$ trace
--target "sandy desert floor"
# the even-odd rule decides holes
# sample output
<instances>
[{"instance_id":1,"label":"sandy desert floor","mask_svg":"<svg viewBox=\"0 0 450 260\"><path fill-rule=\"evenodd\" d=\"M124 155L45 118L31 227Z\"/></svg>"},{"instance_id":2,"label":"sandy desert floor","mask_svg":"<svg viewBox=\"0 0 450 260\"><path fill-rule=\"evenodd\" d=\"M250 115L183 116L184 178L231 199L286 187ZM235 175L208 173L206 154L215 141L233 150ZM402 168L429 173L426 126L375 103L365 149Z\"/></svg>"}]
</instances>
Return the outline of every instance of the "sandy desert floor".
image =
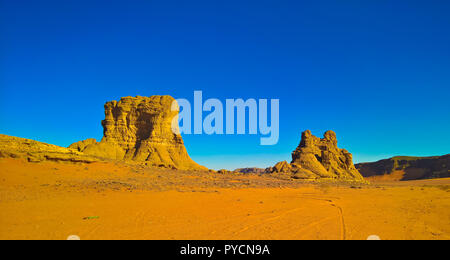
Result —
<instances>
[{"instance_id":1,"label":"sandy desert floor","mask_svg":"<svg viewBox=\"0 0 450 260\"><path fill-rule=\"evenodd\" d=\"M378 182L367 185L324 183L310 184L299 181L267 176L245 175L224 175L212 173L151 169L111 163L97 163L86 165L77 165L48 162L33 164L19 159L1 159L0 167L0 239L66 239L72 234L84 239L179 239L184 240L197 239L201 240L220 239L232 240L249 239L261 240L270 239L347 239L366 239L371 235L377 235L382 239L450 239L450 179L403 182Z\"/></svg>"}]
</instances>

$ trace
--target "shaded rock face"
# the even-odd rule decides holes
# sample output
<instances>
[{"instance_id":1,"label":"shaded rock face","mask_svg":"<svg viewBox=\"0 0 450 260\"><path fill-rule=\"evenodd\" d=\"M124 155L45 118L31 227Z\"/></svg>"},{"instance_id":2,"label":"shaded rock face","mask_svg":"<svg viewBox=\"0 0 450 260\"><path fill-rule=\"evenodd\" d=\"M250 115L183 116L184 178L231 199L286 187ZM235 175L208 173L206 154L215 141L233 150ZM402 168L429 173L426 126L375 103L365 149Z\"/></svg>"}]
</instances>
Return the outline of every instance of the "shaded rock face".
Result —
<instances>
[{"instance_id":1,"label":"shaded rock face","mask_svg":"<svg viewBox=\"0 0 450 260\"><path fill-rule=\"evenodd\" d=\"M450 153L449 155L430 157L413 157L401 156L379 161L378 162L357 164L356 167L364 177L386 177L386 179L403 181L425 179L442 178L446 178L450 177Z\"/></svg>"},{"instance_id":2,"label":"shaded rock face","mask_svg":"<svg viewBox=\"0 0 450 260\"><path fill-rule=\"evenodd\" d=\"M325 133L324 138L315 137L309 130L302 133L302 137L299 147L292 153L292 163L283 162L279 163L273 167L266 170L269 173L290 173L294 178L303 179L312 179L327 178L334 179L355 180L362 181L363 178L354 165L352 155L347 150L339 149L336 135L332 130Z\"/></svg>"},{"instance_id":3,"label":"shaded rock face","mask_svg":"<svg viewBox=\"0 0 450 260\"><path fill-rule=\"evenodd\" d=\"M171 111L172 104L175 100L169 96L153 96L151 97L127 97L123 98L119 101L113 101L105 103L105 119L101 122L104 129L104 135L101 142L92 142L91 139L73 144L71 147L86 154L109 159L140 162L144 162L149 165L187 170L207 170L193 161L189 156L185 148L181 135L175 134L172 130L172 120L178 115L178 111Z\"/></svg>"}]
</instances>

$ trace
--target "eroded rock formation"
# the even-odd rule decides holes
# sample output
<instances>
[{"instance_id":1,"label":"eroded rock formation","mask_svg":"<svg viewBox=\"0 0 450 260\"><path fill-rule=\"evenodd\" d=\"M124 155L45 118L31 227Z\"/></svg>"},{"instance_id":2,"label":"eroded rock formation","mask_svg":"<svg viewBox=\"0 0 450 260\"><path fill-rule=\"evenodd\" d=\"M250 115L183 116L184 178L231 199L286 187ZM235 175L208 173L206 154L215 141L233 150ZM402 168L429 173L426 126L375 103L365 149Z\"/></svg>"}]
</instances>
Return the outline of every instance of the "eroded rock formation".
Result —
<instances>
[{"instance_id":1,"label":"eroded rock formation","mask_svg":"<svg viewBox=\"0 0 450 260\"><path fill-rule=\"evenodd\" d=\"M95 139L88 139L86 140L77 142L69 146L68 148L77 150L77 151L81 152L85 150L87 146L97 143L97 140Z\"/></svg>"},{"instance_id":2,"label":"eroded rock formation","mask_svg":"<svg viewBox=\"0 0 450 260\"><path fill-rule=\"evenodd\" d=\"M52 161L74 163L91 163L99 161L97 158L83 154L75 150L61 147L36 141L27 139L3 135L0 134L0 158L5 158L24 159L32 163L37 163L47 161Z\"/></svg>"},{"instance_id":3,"label":"eroded rock formation","mask_svg":"<svg viewBox=\"0 0 450 260\"><path fill-rule=\"evenodd\" d=\"M293 166L286 161L281 162L277 163L274 167L270 168L267 169L267 172L272 173L289 173L293 171Z\"/></svg>"},{"instance_id":4,"label":"eroded rock formation","mask_svg":"<svg viewBox=\"0 0 450 260\"><path fill-rule=\"evenodd\" d=\"M171 111L172 104L175 100L169 96L153 96L151 97L127 97L123 98L119 101L112 101L105 104L105 118L102 122L104 133L103 139L99 142L93 142L91 139L73 144L71 147L86 154L109 159L140 162L144 162L148 165L188 170L206 170L206 168L199 165L190 158L185 148L181 135L177 134L172 131L172 119L177 116L178 111Z\"/></svg>"},{"instance_id":5,"label":"eroded rock formation","mask_svg":"<svg viewBox=\"0 0 450 260\"><path fill-rule=\"evenodd\" d=\"M338 148L336 135L332 130L325 133L324 138L315 137L309 130L302 133L302 137L299 147L292 153L292 160L291 164L284 162L279 163L274 167L266 169L270 173L291 173L295 178L308 179L327 178L334 179L363 180L363 178L354 165L352 154L347 151L348 150Z\"/></svg>"}]
</instances>

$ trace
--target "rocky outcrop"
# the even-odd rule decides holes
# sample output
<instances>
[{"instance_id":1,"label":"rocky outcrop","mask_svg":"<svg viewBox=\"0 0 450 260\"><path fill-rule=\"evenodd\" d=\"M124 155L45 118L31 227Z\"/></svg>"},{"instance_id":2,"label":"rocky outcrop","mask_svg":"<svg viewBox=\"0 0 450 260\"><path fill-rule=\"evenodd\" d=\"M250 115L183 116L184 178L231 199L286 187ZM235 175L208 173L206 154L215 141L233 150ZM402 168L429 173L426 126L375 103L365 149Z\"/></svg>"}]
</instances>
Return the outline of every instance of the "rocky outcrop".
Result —
<instances>
[{"instance_id":1,"label":"rocky outcrop","mask_svg":"<svg viewBox=\"0 0 450 260\"><path fill-rule=\"evenodd\" d=\"M363 178L354 165L352 154L346 150L338 148L338 144L336 135L332 130L325 133L324 138L319 138L315 136L309 130L302 133L302 137L299 147L292 153L292 161L289 165L286 161L279 163L273 167L267 169L267 172L272 173L288 173L292 174L294 178L307 179L317 179L321 178L362 181Z\"/></svg>"},{"instance_id":2,"label":"rocky outcrop","mask_svg":"<svg viewBox=\"0 0 450 260\"><path fill-rule=\"evenodd\" d=\"M293 166L286 161L285 161L277 163L274 167L267 168L266 171L268 173L291 173L293 170Z\"/></svg>"},{"instance_id":3,"label":"rocky outcrop","mask_svg":"<svg viewBox=\"0 0 450 260\"><path fill-rule=\"evenodd\" d=\"M222 170L218 170L217 173L222 174L230 174L234 173L234 172L224 169L220 169Z\"/></svg>"},{"instance_id":4,"label":"rocky outcrop","mask_svg":"<svg viewBox=\"0 0 450 260\"><path fill-rule=\"evenodd\" d=\"M84 151L87 147L88 146L92 144L96 144L97 142L97 140L95 139L88 139L86 140L77 142L69 146L70 149L74 149L80 152Z\"/></svg>"},{"instance_id":5,"label":"rocky outcrop","mask_svg":"<svg viewBox=\"0 0 450 260\"><path fill-rule=\"evenodd\" d=\"M36 141L27 139L3 135L0 135L0 158L5 158L24 159L29 162L36 163L47 161L52 161L74 163L91 163L99 161L98 159L84 154L72 149L65 148Z\"/></svg>"},{"instance_id":6,"label":"rocky outcrop","mask_svg":"<svg viewBox=\"0 0 450 260\"><path fill-rule=\"evenodd\" d=\"M338 144L336 134L332 131L328 131L324 134L324 138L319 138L312 135L311 131L308 130L303 133L301 142L298 148L292 153L292 163L301 166L301 168L308 170L321 177L327 177L343 179L362 179L361 175L355 167L353 163L353 155L346 150L338 148Z\"/></svg>"},{"instance_id":7,"label":"rocky outcrop","mask_svg":"<svg viewBox=\"0 0 450 260\"><path fill-rule=\"evenodd\" d=\"M442 178L446 178L450 177L450 153L449 155L430 157L413 157L401 156L375 162L371 163L365 163L357 164L356 167L361 173L365 177L373 179L400 181L425 179Z\"/></svg>"},{"instance_id":8,"label":"rocky outcrop","mask_svg":"<svg viewBox=\"0 0 450 260\"><path fill-rule=\"evenodd\" d=\"M169 96L154 96L150 97L127 97L123 98L119 101L113 101L105 103L105 119L101 122L104 129L104 136L100 143L91 139L73 144L71 148L75 149L89 155L117 160L140 162L144 163L148 165L187 170L206 170L206 168L199 165L190 158L185 148L181 135L177 134L172 131L172 119L177 116L178 112L171 110L172 104L175 100Z\"/></svg>"}]
</instances>

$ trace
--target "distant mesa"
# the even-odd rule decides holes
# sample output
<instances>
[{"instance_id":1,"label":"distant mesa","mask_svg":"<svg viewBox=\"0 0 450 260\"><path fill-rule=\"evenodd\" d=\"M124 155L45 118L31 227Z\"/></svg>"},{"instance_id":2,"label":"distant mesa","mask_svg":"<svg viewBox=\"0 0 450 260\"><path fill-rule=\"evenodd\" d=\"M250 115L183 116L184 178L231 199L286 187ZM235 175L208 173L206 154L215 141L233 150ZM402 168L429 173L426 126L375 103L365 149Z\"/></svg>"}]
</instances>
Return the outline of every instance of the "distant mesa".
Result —
<instances>
[{"instance_id":1,"label":"distant mesa","mask_svg":"<svg viewBox=\"0 0 450 260\"><path fill-rule=\"evenodd\" d=\"M413 157L401 156L370 163L365 163L357 164L356 166L363 176L370 179L379 180L401 181L440 178L446 178L450 177L450 153L449 155L430 157Z\"/></svg>"},{"instance_id":2,"label":"distant mesa","mask_svg":"<svg viewBox=\"0 0 450 260\"><path fill-rule=\"evenodd\" d=\"M105 119L101 122L104 129L103 139L99 143L94 139L90 139L75 143L69 147L85 154L108 159L141 162L148 165L185 170L206 170L208 169L195 163L189 156L184 145L181 135L175 134L172 130L172 121L178 112L170 110L175 99L169 96L163 96L141 97L137 97L125 97L118 101L113 101L105 103Z\"/></svg>"},{"instance_id":3,"label":"distant mesa","mask_svg":"<svg viewBox=\"0 0 450 260\"><path fill-rule=\"evenodd\" d=\"M317 179L321 178L347 180L352 180L363 181L364 179L355 167L353 163L353 158L351 153L344 149L339 149L337 145L338 143L335 132L331 131L326 132L323 139L315 136L309 130L302 133L302 138L299 146L292 154L292 163L281 162L270 168L266 169L266 172L271 173L284 173L291 174L294 178L303 179Z\"/></svg>"},{"instance_id":4,"label":"distant mesa","mask_svg":"<svg viewBox=\"0 0 450 260\"><path fill-rule=\"evenodd\" d=\"M252 174L259 174L266 173L266 169L262 168L252 167L248 168L240 168L233 171L235 172L247 174L251 173Z\"/></svg>"}]
</instances>

